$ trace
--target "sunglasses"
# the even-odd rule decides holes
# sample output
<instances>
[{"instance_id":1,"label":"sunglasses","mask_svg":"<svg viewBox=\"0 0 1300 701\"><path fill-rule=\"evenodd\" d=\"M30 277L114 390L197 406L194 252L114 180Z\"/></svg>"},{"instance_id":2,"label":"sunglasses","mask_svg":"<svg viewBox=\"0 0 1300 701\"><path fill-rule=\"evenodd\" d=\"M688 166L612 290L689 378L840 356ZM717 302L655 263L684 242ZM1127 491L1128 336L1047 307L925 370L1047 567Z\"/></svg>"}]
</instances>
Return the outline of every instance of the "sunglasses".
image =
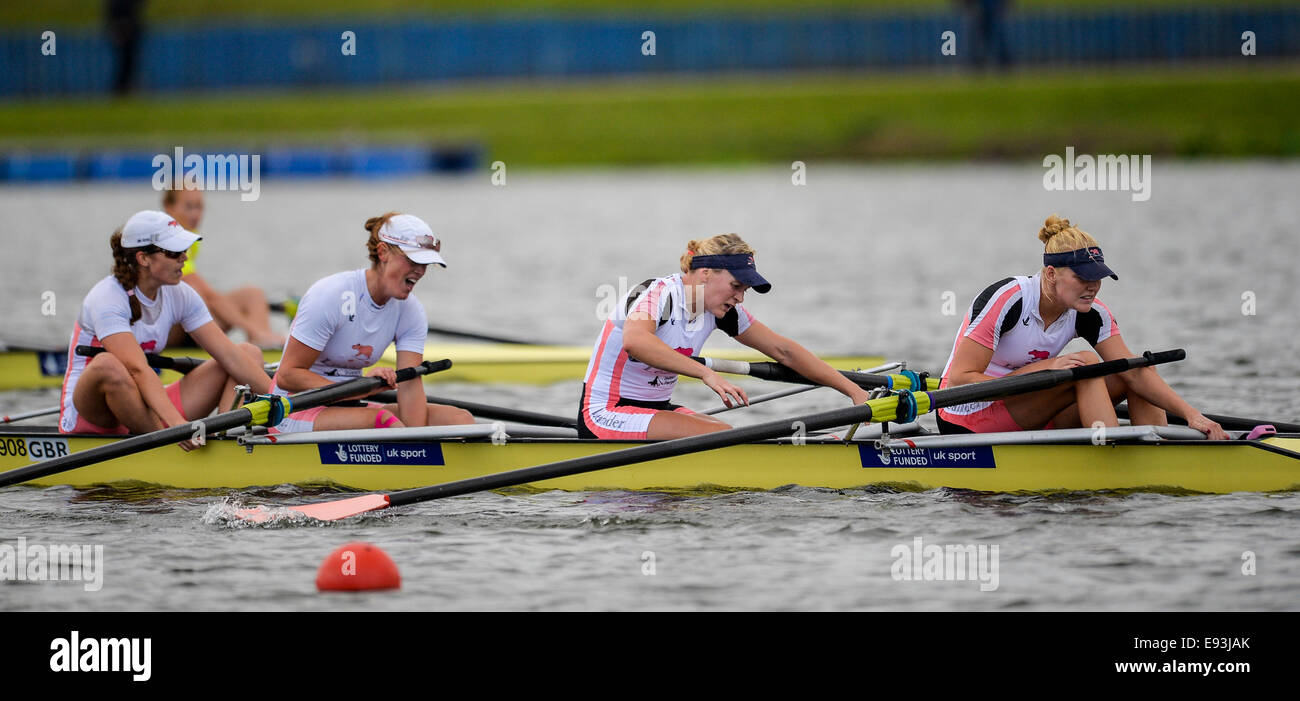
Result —
<instances>
[{"instance_id":1,"label":"sunglasses","mask_svg":"<svg viewBox=\"0 0 1300 701\"><path fill-rule=\"evenodd\" d=\"M186 253L186 251L171 251L159 247L150 245L144 249L147 254L161 253L170 259L176 260Z\"/></svg>"}]
</instances>

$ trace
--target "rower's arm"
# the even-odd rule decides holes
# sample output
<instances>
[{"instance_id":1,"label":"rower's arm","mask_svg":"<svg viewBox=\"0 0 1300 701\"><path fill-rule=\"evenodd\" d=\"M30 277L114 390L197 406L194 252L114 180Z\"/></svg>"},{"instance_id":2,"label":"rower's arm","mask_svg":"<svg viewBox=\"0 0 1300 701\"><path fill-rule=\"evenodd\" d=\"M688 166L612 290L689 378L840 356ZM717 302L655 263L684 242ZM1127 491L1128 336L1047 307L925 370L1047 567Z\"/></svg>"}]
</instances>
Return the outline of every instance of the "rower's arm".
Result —
<instances>
[{"instance_id":1,"label":"rower's arm","mask_svg":"<svg viewBox=\"0 0 1300 701\"><path fill-rule=\"evenodd\" d=\"M427 401L422 381L418 378L397 384L397 401L400 421L407 427L427 425L428 414ZM410 367L415 367L423 362L423 354L409 351L397 351L397 366L399 370Z\"/></svg>"},{"instance_id":2,"label":"rower's arm","mask_svg":"<svg viewBox=\"0 0 1300 701\"><path fill-rule=\"evenodd\" d=\"M948 373L948 386L953 387L996 379L992 376L985 374L994 354L993 350L966 336L959 342Z\"/></svg>"},{"instance_id":3,"label":"rower's arm","mask_svg":"<svg viewBox=\"0 0 1300 701\"><path fill-rule=\"evenodd\" d=\"M655 333L658 323L647 314L634 312L626 318L623 328L623 348L633 359L657 368L701 379L714 371L677 352L661 340Z\"/></svg>"},{"instance_id":4,"label":"rower's arm","mask_svg":"<svg viewBox=\"0 0 1300 701\"><path fill-rule=\"evenodd\" d=\"M270 380L263 367L241 351L225 334L215 322L209 322L189 333L191 337L215 359L237 382L249 385L257 394L264 394L270 391Z\"/></svg>"},{"instance_id":5,"label":"rower's arm","mask_svg":"<svg viewBox=\"0 0 1300 701\"><path fill-rule=\"evenodd\" d=\"M967 336L959 342L948 373L948 387L953 387L996 379L998 378L986 373L995 351ZM1020 367L1005 376L1011 376L1027 374L1042 370L1057 369L1074 367L1084 362L1077 359L1077 354L1067 354L1033 362Z\"/></svg>"},{"instance_id":6,"label":"rower's arm","mask_svg":"<svg viewBox=\"0 0 1300 701\"><path fill-rule=\"evenodd\" d=\"M853 400L855 404L867 401L867 392L846 378L839 372L795 341L776 333L764 324L755 319L745 332L735 336L736 340L791 368L805 377L819 384L833 388Z\"/></svg>"},{"instance_id":7,"label":"rower's arm","mask_svg":"<svg viewBox=\"0 0 1300 701\"><path fill-rule=\"evenodd\" d=\"M102 339L103 347L121 361L134 381L146 405L169 427L184 424L186 420L171 402L159 377L149 365L145 355L132 333L120 332Z\"/></svg>"},{"instance_id":8,"label":"rower's arm","mask_svg":"<svg viewBox=\"0 0 1300 701\"><path fill-rule=\"evenodd\" d=\"M310 370L321 352L303 343L291 335L288 340L275 377L275 381L278 388L290 393L295 393L333 384L330 380Z\"/></svg>"}]
</instances>

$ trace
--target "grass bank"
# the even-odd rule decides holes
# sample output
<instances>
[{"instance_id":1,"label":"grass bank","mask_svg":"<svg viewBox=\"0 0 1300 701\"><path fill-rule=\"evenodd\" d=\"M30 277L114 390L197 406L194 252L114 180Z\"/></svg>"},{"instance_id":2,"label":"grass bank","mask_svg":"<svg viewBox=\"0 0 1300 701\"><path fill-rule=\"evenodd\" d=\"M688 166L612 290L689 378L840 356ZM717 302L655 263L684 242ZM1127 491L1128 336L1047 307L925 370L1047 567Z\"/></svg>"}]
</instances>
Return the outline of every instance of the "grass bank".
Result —
<instances>
[{"instance_id":1,"label":"grass bank","mask_svg":"<svg viewBox=\"0 0 1300 701\"><path fill-rule=\"evenodd\" d=\"M476 141L485 145L488 158L525 166L706 163L900 159L1039 158L1071 144L1082 152L1159 154L1189 157L1300 156L1300 66L1258 66L1248 70L1061 72L1000 76L912 74L888 76L816 75L536 84L412 87L383 90L147 97L126 99L11 102L0 107L0 147L215 146L352 141Z\"/></svg>"}]
</instances>

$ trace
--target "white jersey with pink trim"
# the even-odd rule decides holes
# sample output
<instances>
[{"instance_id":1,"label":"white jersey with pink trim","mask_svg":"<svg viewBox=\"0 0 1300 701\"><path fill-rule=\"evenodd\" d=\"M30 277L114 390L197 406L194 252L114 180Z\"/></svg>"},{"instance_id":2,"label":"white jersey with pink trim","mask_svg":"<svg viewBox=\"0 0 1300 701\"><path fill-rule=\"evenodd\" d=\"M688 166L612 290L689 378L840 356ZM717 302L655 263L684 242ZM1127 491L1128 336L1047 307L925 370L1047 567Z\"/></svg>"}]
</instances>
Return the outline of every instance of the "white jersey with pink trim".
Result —
<instances>
[{"instance_id":1,"label":"white jersey with pink trim","mask_svg":"<svg viewBox=\"0 0 1300 701\"><path fill-rule=\"evenodd\" d=\"M337 273L317 281L302 298L290 330L290 336L320 353L310 370L334 382L348 380L362 375L365 369L378 363L389 345L395 343L398 351L423 353L428 333L427 316L421 303L413 294L402 300L391 298L382 306L375 303L368 291L365 268ZM272 392L283 395L289 394L273 385Z\"/></svg>"},{"instance_id":2,"label":"white jersey with pink trim","mask_svg":"<svg viewBox=\"0 0 1300 701\"><path fill-rule=\"evenodd\" d=\"M640 312L660 321L654 334L669 347L686 356L698 355L709 335L717 328L732 336L738 336L748 330L754 319L740 304L720 318L706 312L691 320L686 305L685 294L681 274L655 279L628 304L628 298L637 293L639 288L628 293L606 322L594 346L586 373L586 405L596 401L602 406L624 398L646 401L666 401L670 398L678 378L676 373L656 368L629 357L623 347L623 326L628 314Z\"/></svg>"},{"instance_id":3,"label":"white jersey with pink trim","mask_svg":"<svg viewBox=\"0 0 1300 701\"><path fill-rule=\"evenodd\" d=\"M989 286L974 299L965 316L944 369L942 384L946 386L949 372L958 346L964 338L969 338L994 352L985 374L994 377L1001 377L1033 362L1055 357L1075 338L1084 338L1094 347L1110 337L1120 334L1117 322L1108 308L1098 299L1094 299L1091 310L1083 315L1070 308L1045 329L1038 304L1041 290L1040 274L1031 277L1019 276L1004 279ZM990 402L977 402L946 408L947 412L955 414L973 413L989 406Z\"/></svg>"},{"instance_id":4,"label":"white jersey with pink trim","mask_svg":"<svg viewBox=\"0 0 1300 701\"><path fill-rule=\"evenodd\" d=\"M143 295L137 286L132 293L140 303L141 317L132 325L129 296L114 276L109 275L93 286L84 299L70 342L67 368L61 394L60 431L71 432L76 425L78 416L73 400L77 380L93 357L80 356L74 351L78 345L102 347L102 339L120 333L131 333L145 353L155 354L164 351L171 328L179 323L187 334L212 321L211 315L197 292L184 282L160 287L156 298L151 300Z\"/></svg>"}]
</instances>

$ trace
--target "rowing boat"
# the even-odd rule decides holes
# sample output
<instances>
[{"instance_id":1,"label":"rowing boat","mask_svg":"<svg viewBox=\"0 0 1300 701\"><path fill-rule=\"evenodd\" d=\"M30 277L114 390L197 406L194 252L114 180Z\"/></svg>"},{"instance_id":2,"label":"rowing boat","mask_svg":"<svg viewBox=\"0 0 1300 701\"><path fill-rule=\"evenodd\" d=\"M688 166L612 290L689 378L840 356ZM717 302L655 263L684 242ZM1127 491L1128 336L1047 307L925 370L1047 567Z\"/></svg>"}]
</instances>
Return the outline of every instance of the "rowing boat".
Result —
<instances>
[{"instance_id":1,"label":"rowing boat","mask_svg":"<svg viewBox=\"0 0 1300 701\"><path fill-rule=\"evenodd\" d=\"M1091 428L959 436L927 435L916 423L907 426L915 435L892 434L888 440L861 437L847 442L834 433L754 443L538 482L529 486L542 490L768 490L789 485L843 489L879 485L914 491L941 487L996 492L1040 492L1114 490L1189 493L1269 492L1300 489L1300 434L1281 434L1258 440L1208 441L1188 427L1123 427L1109 430L1104 445L1095 445ZM84 487L100 484L145 483L192 489L238 488L284 484L329 485L368 491L397 490L463 479L626 448L638 442L578 440L571 430L482 424L469 427L434 427L219 438L186 455L169 448L112 460L35 480L27 484ZM48 427L0 427L0 469L9 470L49 458L109 444L116 438L61 435Z\"/></svg>"},{"instance_id":2,"label":"rowing boat","mask_svg":"<svg viewBox=\"0 0 1300 701\"><path fill-rule=\"evenodd\" d=\"M549 346L477 343L428 343L425 349L425 357L450 358L455 365L437 378L439 382L501 383L519 384L552 384L557 382L581 380L590 358L591 348L584 346ZM25 348L0 349L0 391L60 386L66 367L66 349L40 350ZM883 358L861 354L830 354L822 357L837 367L867 367L880 364ZM755 351L737 348L709 348L709 354L715 358L755 362L767 359ZM206 359L210 357L204 350L193 348L168 349L167 355ZM396 363L396 350L390 345L379 364L391 367ZM264 360L269 363L279 362L280 350L263 352ZM162 381L167 384L179 376L164 370Z\"/></svg>"}]
</instances>

